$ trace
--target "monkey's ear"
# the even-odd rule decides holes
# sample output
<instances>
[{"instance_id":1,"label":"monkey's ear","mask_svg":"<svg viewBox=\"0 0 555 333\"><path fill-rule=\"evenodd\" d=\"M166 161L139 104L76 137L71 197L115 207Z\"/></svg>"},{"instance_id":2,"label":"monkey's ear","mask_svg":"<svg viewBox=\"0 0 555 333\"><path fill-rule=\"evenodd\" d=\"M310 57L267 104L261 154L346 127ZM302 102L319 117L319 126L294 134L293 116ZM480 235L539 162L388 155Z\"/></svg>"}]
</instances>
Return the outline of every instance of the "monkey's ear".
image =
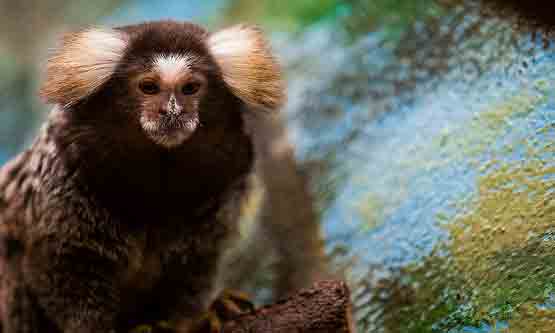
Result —
<instances>
[{"instance_id":1,"label":"monkey's ear","mask_svg":"<svg viewBox=\"0 0 555 333\"><path fill-rule=\"evenodd\" d=\"M48 103L59 104L63 106L69 106L93 93L103 84L107 82L114 72L124 53L127 43L126 35L122 32L111 29L92 28L78 32L67 34L63 39L60 47L55 50L47 65L46 72L46 78L41 88L40 94Z\"/></svg>"},{"instance_id":2,"label":"monkey's ear","mask_svg":"<svg viewBox=\"0 0 555 333\"><path fill-rule=\"evenodd\" d=\"M261 107L267 109L278 109L285 102L285 91L280 66L272 54L268 43L264 37L262 31L256 27L239 25L222 30L211 35L208 40L209 49L222 70L223 78L234 94L250 106Z\"/></svg>"}]
</instances>

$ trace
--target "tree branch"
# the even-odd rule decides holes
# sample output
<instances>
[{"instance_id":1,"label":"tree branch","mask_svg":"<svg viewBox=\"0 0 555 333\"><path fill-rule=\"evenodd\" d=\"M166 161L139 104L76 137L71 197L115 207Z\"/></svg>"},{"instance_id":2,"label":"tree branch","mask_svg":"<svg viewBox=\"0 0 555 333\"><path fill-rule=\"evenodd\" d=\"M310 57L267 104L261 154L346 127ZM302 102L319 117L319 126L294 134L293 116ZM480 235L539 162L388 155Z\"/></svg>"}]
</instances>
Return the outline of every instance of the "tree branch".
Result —
<instances>
[{"instance_id":1,"label":"tree branch","mask_svg":"<svg viewBox=\"0 0 555 333\"><path fill-rule=\"evenodd\" d=\"M343 281L322 281L317 283L311 289L304 289L286 299L261 308L251 313L244 314L224 324L223 333L289 333L293 332L314 333L352 333L356 331L353 323L349 289Z\"/></svg>"}]
</instances>

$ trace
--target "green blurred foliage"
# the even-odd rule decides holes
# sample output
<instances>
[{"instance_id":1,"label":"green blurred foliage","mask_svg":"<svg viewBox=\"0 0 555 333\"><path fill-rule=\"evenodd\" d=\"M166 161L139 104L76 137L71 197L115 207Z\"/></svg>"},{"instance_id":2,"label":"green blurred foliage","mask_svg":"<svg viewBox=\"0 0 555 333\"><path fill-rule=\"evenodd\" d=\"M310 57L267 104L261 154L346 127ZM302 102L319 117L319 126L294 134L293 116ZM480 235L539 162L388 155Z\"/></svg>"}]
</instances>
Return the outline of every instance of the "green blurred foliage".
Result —
<instances>
[{"instance_id":1,"label":"green blurred foliage","mask_svg":"<svg viewBox=\"0 0 555 333\"><path fill-rule=\"evenodd\" d=\"M350 16L342 18L342 22L351 36L355 38L371 31L379 30L385 33L385 38L389 40L399 40L404 32L413 24L418 21L425 20L429 17L436 17L440 15L444 12L444 7L440 6L436 0L369 0L365 1L355 0L347 0L350 10Z\"/></svg>"},{"instance_id":2,"label":"green blurred foliage","mask_svg":"<svg viewBox=\"0 0 555 333\"><path fill-rule=\"evenodd\" d=\"M405 29L417 20L430 16L435 16L441 14L441 7L433 0L321 0L317 1L309 0L284 1L276 0L260 1L254 0L231 0L225 9L223 15L227 21L236 22L255 22L276 30L291 32L300 32L311 25L323 23L332 25L337 29L348 33L354 38L359 37L368 32L379 29L383 30L393 38L398 38Z\"/></svg>"},{"instance_id":3,"label":"green blurred foliage","mask_svg":"<svg viewBox=\"0 0 555 333\"><path fill-rule=\"evenodd\" d=\"M342 0L321 0L317 1L309 0L288 1L270 0L266 1L248 0L231 0L225 8L223 17L227 20L235 22L254 22L277 29L288 31L297 31L309 25L320 21L326 18L335 18L347 4Z\"/></svg>"}]
</instances>

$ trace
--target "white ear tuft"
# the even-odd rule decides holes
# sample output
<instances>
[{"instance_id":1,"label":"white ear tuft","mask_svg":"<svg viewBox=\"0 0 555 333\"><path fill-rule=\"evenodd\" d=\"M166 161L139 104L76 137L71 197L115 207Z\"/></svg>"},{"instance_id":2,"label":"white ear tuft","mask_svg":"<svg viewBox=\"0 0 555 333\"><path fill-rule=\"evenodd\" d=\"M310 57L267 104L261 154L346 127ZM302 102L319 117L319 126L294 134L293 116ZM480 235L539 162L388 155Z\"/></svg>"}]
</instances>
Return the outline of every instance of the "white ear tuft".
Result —
<instances>
[{"instance_id":1,"label":"white ear tuft","mask_svg":"<svg viewBox=\"0 0 555 333\"><path fill-rule=\"evenodd\" d=\"M272 54L268 43L265 39L261 30L255 27L239 25L212 34L208 40L209 49L222 70L223 78L234 94L250 106L261 107L267 109L277 109L285 102L285 93L280 66Z\"/></svg>"},{"instance_id":2,"label":"white ear tuft","mask_svg":"<svg viewBox=\"0 0 555 333\"><path fill-rule=\"evenodd\" d=\"M79 32L66 35L61 46L48 61L46 79L41 89L41 95L47 102L59 104L63 106L71 105L95 92L101 85L107 82L114 72L124 53L127 43L127 39L124 33L111 29L103 29L93 28Z\"/></svg>"}]
</instances>

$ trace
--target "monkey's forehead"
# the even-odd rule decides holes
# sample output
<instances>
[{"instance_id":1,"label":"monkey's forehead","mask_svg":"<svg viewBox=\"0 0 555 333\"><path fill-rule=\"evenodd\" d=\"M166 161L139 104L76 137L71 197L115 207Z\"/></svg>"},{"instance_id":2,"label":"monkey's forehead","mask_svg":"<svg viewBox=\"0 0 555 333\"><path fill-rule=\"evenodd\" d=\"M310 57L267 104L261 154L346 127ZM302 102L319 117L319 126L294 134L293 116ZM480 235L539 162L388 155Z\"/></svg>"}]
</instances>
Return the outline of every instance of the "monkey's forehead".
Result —
<instances>
[{"instance_id":1,"label":"monkey's forehead","mask_svg":"<svg viewBox=\"0 0 555 333\"><path fill-rule=\"evenodd\" d=\"M166 21L156 21L124 26L115 29L124 32L128 39L126 49L126 53L135 57L142 56L146 57L161 54L194 54L200 56L208 56L209 52L206 45L206 41L209 34L205 29L195 24L186 22Z\"/></svg>"}]
</instances>

